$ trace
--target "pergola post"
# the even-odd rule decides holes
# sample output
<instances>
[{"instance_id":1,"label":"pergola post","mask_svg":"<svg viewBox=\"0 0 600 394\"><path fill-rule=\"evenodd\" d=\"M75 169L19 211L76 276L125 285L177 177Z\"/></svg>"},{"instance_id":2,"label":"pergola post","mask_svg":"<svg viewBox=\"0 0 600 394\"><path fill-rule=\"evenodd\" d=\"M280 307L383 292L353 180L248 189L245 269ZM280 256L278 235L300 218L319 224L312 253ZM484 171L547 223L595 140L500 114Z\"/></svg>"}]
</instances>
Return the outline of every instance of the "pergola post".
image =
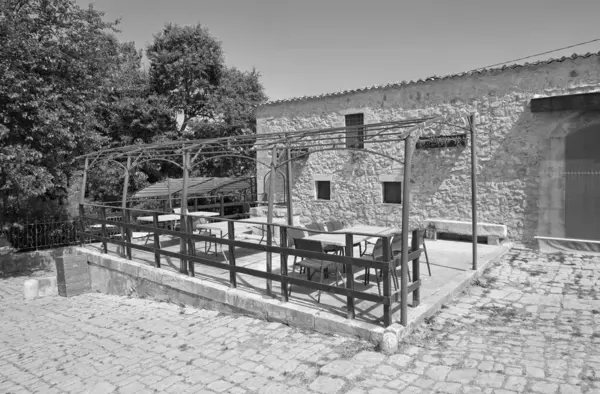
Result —
<instances>
[{"instance_id":1,"label":"pergola post","mask_svg":"<svg viewBox=\"0 0 600 394\"><path fill-rule=\"evenodd\" d=\"M276 174L277 148L273 147L272 151L271 170L269 177L268 207L267 210L267 245L270 246L272 245L272 226L271 226L273 218L273 200L275 189L275 179L274 174ZM272 270L272 253L267 251L266 268L266 272L271 274ZM267 279L266 285L266 289L267 295L272 295L272 283L271 279Z\"/></svg>"},{"instance_id":2,"label":"pergola post","mask_svg":"<svg viewBox=\"0 0 600 394\"><path fill-rule=\"evenodd\" d=\"M172 212L172 206L171 193L170 182L170 178L167 177L167 184L168 202L168 207L170 212Z\"/></svg>"},{"instance_id":3,"label":"pergola post","mask_svg":"<svg viewBox=\"0 0 600 394\"><path fill-rule=\"evenodd\" d=\"M410 227L409 216L410 212L411 172L412 157L415 145L414 137L410 134L405 140L404 168L403 183L402 208L402 241L401 264L401 324L406 326L408 322L407 316L408 280L408 256L409 250L408 235L410 231Z\"/></svg>"},{"instance_id":4,"label":"pergola post","mask_svg":"<svg viewBox=\"0 0 600 394\"><path fill-rule=\"evenodd\" d=\"M475 121L474 114L470 114L468 118L471 140L471 177L472 199L472 233L473 237L472 244L472 269L477 270L478 263L477 260L477 237L478 239L477 230L477 181L476 177L477 171L477 155L476 144Z\"/></svg>"},{"instance_id":5,"label":"pergola post","mask_svg":"<svg viewBox=\"0 0 600 394\"><path fill-rule=\"evenodd\" d=\"M181 237L180 238L180 253L182 256L186 254L187 227L187 199L188 193L189 171L189 154L188 150L183 150L183 175L181 197L180 226L180 232L186 235ZM180 261L180 272L187 274L190 270L188 272L187 261L182 257ZM189 263L193 265L193 262Z\"/></svg>"},{"instance_id":6,"label":"pergola post","mask_svg":"<svg viewBox=\"0 0 600 394\"><path fill-rule=\"evenodd\" d=\"M292 191L292 168L291 153L291 149L287 146L286 153L287 161L286 165L287 179L287 199L286 197L287 207L288 225L292 226L294 225L293 220L293 214Z\"/></svg>"}]
</instances>

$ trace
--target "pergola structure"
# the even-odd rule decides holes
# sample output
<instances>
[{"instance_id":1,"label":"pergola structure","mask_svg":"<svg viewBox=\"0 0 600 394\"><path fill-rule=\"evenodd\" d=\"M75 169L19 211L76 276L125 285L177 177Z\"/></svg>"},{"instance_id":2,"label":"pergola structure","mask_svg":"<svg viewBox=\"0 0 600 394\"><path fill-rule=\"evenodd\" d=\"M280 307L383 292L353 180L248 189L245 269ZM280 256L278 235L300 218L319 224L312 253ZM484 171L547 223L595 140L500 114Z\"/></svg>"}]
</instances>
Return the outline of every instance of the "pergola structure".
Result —
<instances>
[{"instance_id":1,"label":"pergola structure","mask_svg":"<svg viewBox=\"0 0 600 394\"><path fill-rule=\"evenodd\" d=\"M270 168L270 180L278 173L283 173L281 168L286 166L286 199L288 218L288 225L293 225L292 184L292 161L310 154L319 152L343 150L358 151L382 156L404 165L404 184L402 200L402 230L409 228L411 162L417 139L425 128L437 124L462 129L470 132L471 138L473 262L473 270L477 266L476 152L474 114L466 115L467 127L456 123L457 116L451 119L440 116L433 116L405 119L366 125L320 129L231 136L219 138L198 140L172 141L107 149L81 156L85 160L80 199L80 204L84 203L86 179L88 169L98 162L106 161L116 163L124 169L124 182L122 200L122 207L126 208L127 189L131 169L144 163L155 161L168 162L182 169L181 201L182 205L182 231L186 231L185 215L190 184L190 174L196 166L207 161L227 157L235 157L254 160L259 164ZM376 149L377 144L404 143L404 157L402 161ZM273 210L274 181L269 184L267 223L272 224ZM345 139L347 134L361 136L363 148L354 148L346 146ZM255 157L257 151L271 151L271 163L262 162ZM406 262L408 251L408 231L403 231L403 244L402 261ZM267 266L270 261L270 252L267 256Z\"/></svg>"}]
</instances>

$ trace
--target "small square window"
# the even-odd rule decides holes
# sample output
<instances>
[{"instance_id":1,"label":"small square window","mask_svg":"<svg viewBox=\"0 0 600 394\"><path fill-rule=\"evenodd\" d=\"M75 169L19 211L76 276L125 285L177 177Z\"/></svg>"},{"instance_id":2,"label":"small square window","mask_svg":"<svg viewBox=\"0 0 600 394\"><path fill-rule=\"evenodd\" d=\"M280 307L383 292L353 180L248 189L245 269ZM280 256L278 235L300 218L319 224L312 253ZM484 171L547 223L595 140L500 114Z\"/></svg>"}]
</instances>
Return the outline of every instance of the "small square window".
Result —
<instances>
[{"instance_id":1,"label":"small square window","mask_svg":"<svg viewBox=\"0 0 600 394\"><path fill-rule=\"evenodd\" d=\"M316 181L316 199L321 200L330 200L331 194L331 182L329 181Z\"/></svg>"},{"instance_id":2,"label":"small square window","mask_svg":"<svg viewBox=\"0 0 600 394\"><path fill-rule=\"evenodd\" d=\"M351 114L345 116L346 135L346 147L349 148L364 149L364 138L365 140L364 131L364 115L361 113L357 114Z\"/></svg>"},{"instance_id":3,"label":"small square window","mask_svg":"<svg viewBox=\"0 0 600 394\"><path fill-rule=\"evenodd\" d=\"M401 204L402 198L402 191L401 182L383 182L383 203Z\"/></svg>"}]
</instances>

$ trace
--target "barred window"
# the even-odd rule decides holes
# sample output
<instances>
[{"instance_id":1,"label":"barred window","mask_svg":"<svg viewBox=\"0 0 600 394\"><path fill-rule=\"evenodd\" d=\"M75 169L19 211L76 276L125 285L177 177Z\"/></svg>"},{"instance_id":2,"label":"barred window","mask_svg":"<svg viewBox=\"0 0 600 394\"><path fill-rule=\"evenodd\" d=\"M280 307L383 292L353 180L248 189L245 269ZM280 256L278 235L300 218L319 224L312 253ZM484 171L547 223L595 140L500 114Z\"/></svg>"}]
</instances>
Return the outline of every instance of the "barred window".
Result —
<instances>
[{"instance_id":1,"label":"barred window","mask_svg":"<svg viewBox=\"0 0 600 394\"><path fill-rule=\"evenodd\" d=\"M346 135L346 147L351 148L364 149L364 127L360 127L364 125L364 114L360 113L358 114L351 114L345 116Z\"/></svg>"}]
</instances>

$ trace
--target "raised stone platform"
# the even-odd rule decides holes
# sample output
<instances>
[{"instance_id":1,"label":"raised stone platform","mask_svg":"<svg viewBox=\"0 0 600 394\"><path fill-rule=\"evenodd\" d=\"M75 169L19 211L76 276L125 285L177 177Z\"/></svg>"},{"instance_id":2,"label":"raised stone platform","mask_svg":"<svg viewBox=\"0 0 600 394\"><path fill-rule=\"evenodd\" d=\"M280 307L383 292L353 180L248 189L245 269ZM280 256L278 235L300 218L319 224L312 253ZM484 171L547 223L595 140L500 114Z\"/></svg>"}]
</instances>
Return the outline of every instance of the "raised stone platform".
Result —
<instances>
[{"instance_id":1,"label":"raised stone platform","mask_svg":"<svg viewBox=\"0 0 600 394\"><path fill-rule=\"evenodd\" d=\"M441 219L428 219L424 221L427 231L427 238L435 240L439 233L444 233L456 235L472 236L472 222ZM507 238L507 226L499 224L487 223L480 223L477 224L477 233L478 237L488 237L488 244L497 244L499 240Z\"/></svg>"},{"instance_id":2,"label":"raised stone platform","mask_svg":"<svg viewBox=\"0 0 600 394\"><path fill-rule=\"evenodd\" d=\"M133 295L226 312L234 312L257 316L268 320L327 333L355 336L374 342L379 342L384 350L384 334L396 342L404 337L458 294L489 265L509 250L511 245L506 243L500 246L483 245L478 249L479 262L478 271L471 270L471 244L441 240L428 246L433 276L422 275L421 305L408 309L408 327L397 324L400 317L400 305L395 302L393 310L393 324L385 329L381 323L383 309L368 301L356 303L356 320L346 319L346 298L323 292L320 304L316 302L317 290L308 290L294 285L294 292L287 303L280 298L281 289L278 281L272 281L272 296L266 296L264 279L238 273L238 288L230 288L229 283L229 274L227 270L196 264L196 277L189 277L176 272L180 262L173 258L165 258L160 269L152 267L153 254L134 250L133 261L114 256L109 243L109 254L103 254L91 245L81 249L87 254L92 282L92 291L123 295ZM238 248L236 252L236 265L261 270L265 268L266 254ZM362 280L364 271L354 272L355 288L370 293L377 294L377 287L371 283L365 285ZM277 263L272 271L278 272ZM297 277L305 275L295 272Z\"/></svg>"}]
</instances>

